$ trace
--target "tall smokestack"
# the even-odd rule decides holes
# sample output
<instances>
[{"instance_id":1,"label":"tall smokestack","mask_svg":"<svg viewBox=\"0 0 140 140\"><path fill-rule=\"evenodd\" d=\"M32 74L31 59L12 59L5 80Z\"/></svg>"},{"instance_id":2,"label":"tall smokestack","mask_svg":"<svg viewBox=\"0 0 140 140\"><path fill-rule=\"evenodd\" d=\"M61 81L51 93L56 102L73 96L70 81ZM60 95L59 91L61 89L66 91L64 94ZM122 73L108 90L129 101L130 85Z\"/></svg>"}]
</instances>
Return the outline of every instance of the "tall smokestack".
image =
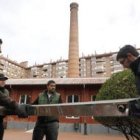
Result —
<instances>
[{"instance_id":1,"label":"tall smokestack","mask_svg":"<svg viewBox=\"0 0 140 140\"><path fill-rule=\"evenodd\" d=\"M70 31L69 46L69 55L68 70L68 77L70 78L74 78L79 77L79 50L78 35L78 4L74 2L75 3L71 3L70 6L71 13L70 22Z\"/></svg>"}]
</instances>

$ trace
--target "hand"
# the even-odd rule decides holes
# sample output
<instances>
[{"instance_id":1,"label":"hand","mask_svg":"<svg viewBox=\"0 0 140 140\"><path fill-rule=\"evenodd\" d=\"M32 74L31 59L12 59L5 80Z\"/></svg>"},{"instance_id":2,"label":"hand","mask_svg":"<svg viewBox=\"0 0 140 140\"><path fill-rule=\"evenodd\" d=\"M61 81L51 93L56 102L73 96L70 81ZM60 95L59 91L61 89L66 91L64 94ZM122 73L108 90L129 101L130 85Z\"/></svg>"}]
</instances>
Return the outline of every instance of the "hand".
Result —
<instances>
[{"instance_id":1,"label":"hand","mask_svg":"<svg viewBox=\"0 0 140 140\"><path fill-rule=\"evenodd\" d=\"M20 104L22 105L18 104L18 106L16 110L15 111L15 112L18 116L20 118L27 118L28 117L27 110L27 105L25 104Z\"/></svg>"}]
</instances>

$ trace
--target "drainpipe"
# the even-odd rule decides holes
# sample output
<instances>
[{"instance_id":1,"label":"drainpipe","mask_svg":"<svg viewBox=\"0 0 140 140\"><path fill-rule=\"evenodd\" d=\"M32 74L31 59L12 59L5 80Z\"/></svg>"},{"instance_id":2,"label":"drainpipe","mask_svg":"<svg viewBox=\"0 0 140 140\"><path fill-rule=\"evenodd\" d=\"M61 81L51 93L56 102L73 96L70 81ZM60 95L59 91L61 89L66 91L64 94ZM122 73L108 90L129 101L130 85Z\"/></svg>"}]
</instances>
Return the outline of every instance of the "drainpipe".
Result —
<instances>
[{"instance_id":1,"label":"drainpipe","mask_svg":"<svg viewBox=\"0 0 140 140\"><path fill-rule=\"evenodd\" d=\"M84 135L87 135L87 123L86 116L84 116ZM83 87L84 91L83 89L84 93L84 102L86 102L86 95L85 88L85 84L83 84Z\"/></svg>"},{"instance_id":2,"label":"drainpipe","mask_svg":"<svg viewBox=\"0 0 140 140\"><path fill-rule=\"evenodd\" d=\"M15 96L13 87L12 86L11 84L10 86L11 92L13 95L12 94L12 99L15 100Z\"/></svg>"},{"instance_id":3,"label":"drainpipe","mask_svg":"<svg viewBox=\"0 0 140 140\"><path fill-rule=\"evenodd\" d=\"M11 98L16 101L15 98L14 90L11 84L10 83L10 88L12 96ZM11 121L12 120L12 116L10 115L9 117L11 118L9 120Z\"/></svg>"}]
</instances>

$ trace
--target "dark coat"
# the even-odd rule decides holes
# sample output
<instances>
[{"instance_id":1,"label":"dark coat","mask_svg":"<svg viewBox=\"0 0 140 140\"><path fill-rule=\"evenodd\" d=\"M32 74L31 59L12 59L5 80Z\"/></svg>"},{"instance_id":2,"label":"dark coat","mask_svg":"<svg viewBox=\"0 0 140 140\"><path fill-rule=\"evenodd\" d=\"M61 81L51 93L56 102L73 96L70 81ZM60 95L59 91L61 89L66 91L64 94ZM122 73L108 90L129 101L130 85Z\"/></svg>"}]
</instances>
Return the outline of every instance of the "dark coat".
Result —
<instances>
[{"instance_id":1,"label":"dark coat","mask_svg":"<svg viewBox=\"0 0 140 140\"><path fill-rule=\"evenodd\" d=\"M140 58L139 56L136 60L131 63L130 68L134 74L135 76L135 80L136 86L138 90L138 94L140 95Z\"/></svg>"}]
</instances>

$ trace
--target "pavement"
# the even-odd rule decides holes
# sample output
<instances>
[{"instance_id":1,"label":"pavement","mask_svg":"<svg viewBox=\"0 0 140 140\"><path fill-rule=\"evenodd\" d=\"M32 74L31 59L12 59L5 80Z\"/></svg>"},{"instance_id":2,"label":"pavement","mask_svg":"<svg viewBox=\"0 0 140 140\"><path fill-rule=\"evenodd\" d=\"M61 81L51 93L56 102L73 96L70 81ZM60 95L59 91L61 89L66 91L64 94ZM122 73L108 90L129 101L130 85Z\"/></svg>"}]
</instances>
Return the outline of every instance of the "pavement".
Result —
<instances>
[{"instance_id":1,"label":"pavement","mask_svg":"<svg viewBox=\"0 0 140 140\"><path fill-rule=\"evenodd\" d=\"M101 134L94 134L84 135L80 133L76 133L64 132L59 132L58 140L126 140L126 138L122 135L113 135L103 134L105 135ZM31 140L32 138L32 131L15 130L8 129L5 130L4 139L2 140ZM46 138L42 139L45 140L45 139Z\"/></svg>"}]
</instances>

